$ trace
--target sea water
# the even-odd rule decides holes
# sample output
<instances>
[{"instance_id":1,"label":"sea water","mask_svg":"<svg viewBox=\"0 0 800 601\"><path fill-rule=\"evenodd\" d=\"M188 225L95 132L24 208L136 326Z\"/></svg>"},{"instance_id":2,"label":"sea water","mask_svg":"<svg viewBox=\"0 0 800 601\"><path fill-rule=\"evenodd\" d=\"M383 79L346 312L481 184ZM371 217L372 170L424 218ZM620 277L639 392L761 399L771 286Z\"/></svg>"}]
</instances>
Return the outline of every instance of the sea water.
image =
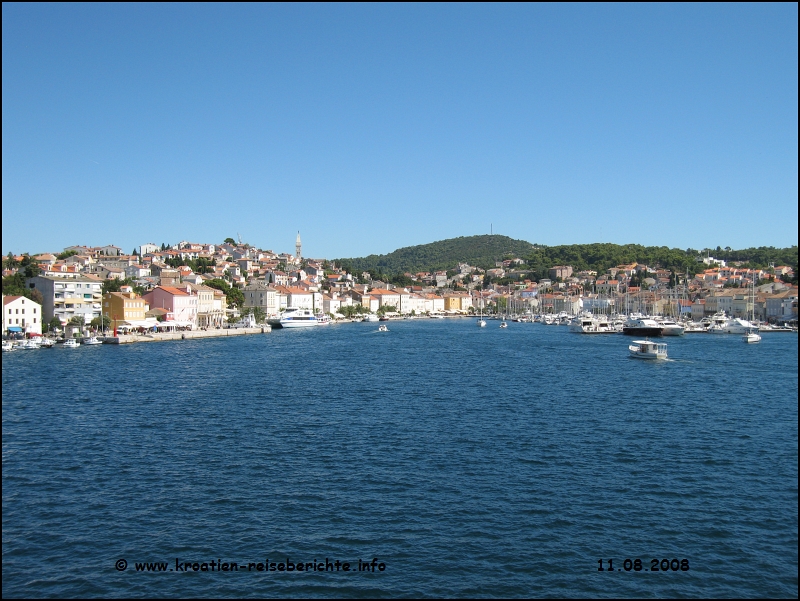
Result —
<instances>
[{"instance_id":1,"label":"sea water","mask_svg":"<svg viewBox=\"0 0 800 601\"><path fill-rule=\"evenodd\" d=\"M375 324L345 324L230 338L15 352L3 354L3 597L338 596L796 597L798 593L798 342L794 334L765 334L760 344L745 345L739 336L690 335L668 339L669 361L647 362L628 358L629 337L573 335L564 327L512 323L504 330L496 320L479 329L473 319L392 321L382 334Z\"/></svg>"}]
</instances>

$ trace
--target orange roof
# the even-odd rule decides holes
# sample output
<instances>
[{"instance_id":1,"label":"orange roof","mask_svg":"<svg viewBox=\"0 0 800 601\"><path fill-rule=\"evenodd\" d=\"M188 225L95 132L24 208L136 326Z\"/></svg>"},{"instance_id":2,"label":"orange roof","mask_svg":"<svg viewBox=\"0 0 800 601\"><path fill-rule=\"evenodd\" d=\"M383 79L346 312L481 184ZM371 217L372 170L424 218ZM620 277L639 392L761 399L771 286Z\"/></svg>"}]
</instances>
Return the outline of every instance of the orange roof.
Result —
<instances>
[{"instance_id":1,"label":"orange roof","mask_svg":"<svg viewBox=\"0 0 800 601\"><path fill-rule=\"evenodd\" d=\"M5 296L3 300L4 305L12 302L18 299L23 298L23 296Z\"/></svg>"},{"instance_id":2,"label":"orange roof","mask_svg":"<svg viewBox=\"0 0 800 601\"><path fill-rule=\"evenodd\" d=\"M156 288L159 288L165 291L170 294L175 295L182 295L184 296L189 295L186 291L179 288L173 287L168 287L160 286Z\"/></svg>"}]
</instances>

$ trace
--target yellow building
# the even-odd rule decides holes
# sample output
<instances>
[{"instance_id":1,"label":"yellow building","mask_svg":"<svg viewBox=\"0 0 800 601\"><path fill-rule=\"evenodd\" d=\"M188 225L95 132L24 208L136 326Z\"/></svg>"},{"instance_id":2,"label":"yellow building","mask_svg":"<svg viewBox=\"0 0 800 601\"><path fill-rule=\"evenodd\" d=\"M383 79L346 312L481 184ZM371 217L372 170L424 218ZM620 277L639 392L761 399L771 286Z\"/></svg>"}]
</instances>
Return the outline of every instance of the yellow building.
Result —
<instances>
[{"instance_id":1,"label":"yellow building","mask_svg":"<svg viewBox=\"0 0 800 601\"><path fill-rule=\"evenodd\" d=\"M444 297L444 310L449 311L461 311L461 300L460 296L454 295L448 295Z\"/></svg>"},{"instance_id":2,"label":"yellow building","mask_svg":"<svg viewBox=\"0 0 800 601\"><path fill-rule=\"evenodd\" d=\"M112 292L104 294L102 312L112 320L129 322L143 320L145 319L145 315L149 308L148 303L141 297L135 294L130 287L122 287L122 292Z\"/></svg>"}]
</instances>

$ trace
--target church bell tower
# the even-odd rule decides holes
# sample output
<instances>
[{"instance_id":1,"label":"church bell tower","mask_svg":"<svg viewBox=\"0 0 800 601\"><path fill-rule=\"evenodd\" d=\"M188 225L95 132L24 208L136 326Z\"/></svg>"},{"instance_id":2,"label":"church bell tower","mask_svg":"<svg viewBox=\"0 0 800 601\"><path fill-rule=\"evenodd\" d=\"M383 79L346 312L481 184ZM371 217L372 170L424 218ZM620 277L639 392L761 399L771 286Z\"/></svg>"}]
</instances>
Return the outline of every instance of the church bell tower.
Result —
<instances>
[{"instance_id":1,"label":"church bell tower","mask_svg":"<svg viewBox=\"0 0 800 601\"><path fill-rule=\"evenodd\" d=\"M302 255L301 250L302 246L301 243L301 239L299 231L298 231L296 239L296 257L298 261L300 261Z\"/></svg>"}]
</instances>

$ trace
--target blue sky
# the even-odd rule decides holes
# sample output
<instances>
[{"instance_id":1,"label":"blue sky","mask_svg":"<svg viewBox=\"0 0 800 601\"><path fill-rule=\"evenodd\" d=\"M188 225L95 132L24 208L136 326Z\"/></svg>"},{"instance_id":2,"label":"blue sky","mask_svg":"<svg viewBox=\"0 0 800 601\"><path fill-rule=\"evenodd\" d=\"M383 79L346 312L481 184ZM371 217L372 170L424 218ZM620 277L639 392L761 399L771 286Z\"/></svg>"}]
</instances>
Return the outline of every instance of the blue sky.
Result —
<instances>
[{"instance_id":1,"label":"blue sky","mask_svg":"<svg viewBox=\"0 0 800 601\"><path fill-rule=\"evenodd\" d=\"M798 4L759 5L160 5L55 5L3 3L2 252L40 252L77 244L115 244L128 251L145 242L218 242L229 236L280 252L293 250L296 231L302 232L305 256L335 258L385 253L404 246L491 232L548 245L605 242L700 248L797 245L798 165Z\"/></svg>"}]
</instances>

